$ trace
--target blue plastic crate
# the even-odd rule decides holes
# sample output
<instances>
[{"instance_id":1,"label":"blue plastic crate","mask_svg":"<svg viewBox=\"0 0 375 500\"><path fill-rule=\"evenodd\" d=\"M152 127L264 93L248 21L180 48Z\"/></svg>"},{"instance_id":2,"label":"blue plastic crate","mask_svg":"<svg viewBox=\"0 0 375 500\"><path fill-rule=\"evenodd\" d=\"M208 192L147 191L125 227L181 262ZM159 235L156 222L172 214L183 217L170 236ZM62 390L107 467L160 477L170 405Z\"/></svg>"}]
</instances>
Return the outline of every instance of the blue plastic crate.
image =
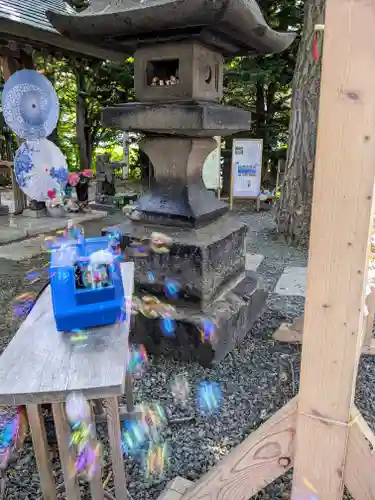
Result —
<instances>
[{"instance_id":1,"label":"blue plastic crate","mask_svg":"<svg viewBox=\"0 0 375 500\"><path fill-rule=\"evenodd\" d=\"M121 256L114 255L113 262L109 265L101 266L101 270L106 279L102 285L98 287L88 285L87 276L93 276L84 268L89 266L89 258L92 253L101 250L109 250L109 237L97 237L78 240L62 240L51 248L50 277L53 311L58 331L68 331L106 325L116 323L120 318L124 319L124 294L120 269Z\"/></svg>"}]
</instances>

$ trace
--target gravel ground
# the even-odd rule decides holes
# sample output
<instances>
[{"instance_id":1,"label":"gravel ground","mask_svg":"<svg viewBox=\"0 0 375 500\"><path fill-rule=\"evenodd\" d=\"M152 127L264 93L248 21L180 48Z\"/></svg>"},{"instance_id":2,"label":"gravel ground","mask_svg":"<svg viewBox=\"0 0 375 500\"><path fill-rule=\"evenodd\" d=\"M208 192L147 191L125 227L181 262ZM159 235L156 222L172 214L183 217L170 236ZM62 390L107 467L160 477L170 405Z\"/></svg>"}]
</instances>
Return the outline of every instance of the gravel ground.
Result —
<instances>
[{"instance_id":1,"label":"gravel ground","mask_svg":"<svg viewBox=\"0 0 375 500\"><path fill-rule=\"evenodd\" d=\"M273 293L274 286L286 266L305 266L307 262L306 252L287 246L276 233L271 213L250 213L240 210L240 217L249 224L248 252L262 253L265 257L259 269L269 291L268 308L249 333L244 341L218 366L212 369L205 369L196 364L183 365L172 360L162 358L150 359L148 369L141 379L135 381L136 403L158 402L166 406L174 418L192 413L197 418L192 422L165 427L161 435L169 446L169 466L163 479L147 483L140 463L132 459L126 460L129 489L133 500L156 500L168 481L178 475L194 481L209 469L298 392L300 355L300 346L274 344L272 334L281 322L290 320L302 313L304 300L300 297L281 297ZM12 317L9 307L13 297L25 291L37 291L46 279L43 275L38 283L30 285L24 277L30 268L39 267L47 262L44 256L19 264L0 260L0 306L2 320L0 324L0 350L5 347L18 327L19 320ZM38 499L40 494L38 477L30 443L26 443L17 460L8 467L6 474L8 481L8 499ZM373 389L375 380L375 359L362 356L357 387L356 403L371 427L375 428L375 401ZM223 395L223 400L219 414L209 418L200 416L196 410L195 397L197 384L205 379L219 382ZM261 500L290 498L291 475L287 474L254 497ZM192 389L186 406L175 403L169 389L171 380L178 374L184 374ZM87 227L88 233L98 231L99 227L93 223ZM61 483L58 460L55 458L57 478ZM105 462L110 463L106 453Z\"/></svg>"}]
</instances>

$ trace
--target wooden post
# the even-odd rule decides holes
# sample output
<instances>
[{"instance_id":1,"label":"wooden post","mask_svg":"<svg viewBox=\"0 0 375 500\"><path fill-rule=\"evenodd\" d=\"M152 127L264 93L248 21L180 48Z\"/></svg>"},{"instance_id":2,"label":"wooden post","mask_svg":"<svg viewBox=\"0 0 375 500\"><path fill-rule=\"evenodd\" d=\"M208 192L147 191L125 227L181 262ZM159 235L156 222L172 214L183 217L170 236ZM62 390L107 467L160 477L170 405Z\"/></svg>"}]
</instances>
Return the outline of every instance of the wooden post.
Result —
<instances>
[{"instance_id":1,"label":"wooden post","mask_svg":"<svg viewBox=\"0 0 375 500\"><path fill-rule=\"evenodd\" d=\"M352 0L327 0L318 135L315 170L313 203L303 341L300 391L297 422L297 444L294 467L292 500L306 498L314 493L319 500L338 500L342 498L344 473L350 417L361 345L364 304L364 293L369 253L369 239L372 226L374 177L375 171L375 52L371 43L375 27L375 10L373 2L360 2Z\"/></svg>"},{"instance_id":2,"label":"wooden post","mask_svg":"<svg viewBox=\"0 0 375 500\"><path fill-rule=\"evenodd\" d=\"M12 74L17 71L23 67L30 69L33 69L32 62L32 57L21 50L20 55L21 63L18 62L16 58L11 55L5 55L0 57L0 63L1 69L5 83L9 79ZM14 201L14 214L16 215L21 214L26 206L26 197L23 192L18 185L15 176L14 170L12 168L11 173L12 185L12 189ZM10 162L13 158L13 153L11 150L11 157L7 158Z\"/></svg>"},{"instance_id":3,"label":"wooden post","mask_svg":"<svg viewBox=\"0 0 375 500\"><path fill-rule=\"evenodd\" d=\"M0 65L4 80L7 81L11 74L17 70L18 66L17 62L14 58L7 56L0 56ZM8 207L1 205L1 196L0 194L0 214L8 215L9 211ZM11 168L11 179L13 190L14 194L14 173ZM9 158L10 161L13 158Z\"/></svg>"}]
</instances>

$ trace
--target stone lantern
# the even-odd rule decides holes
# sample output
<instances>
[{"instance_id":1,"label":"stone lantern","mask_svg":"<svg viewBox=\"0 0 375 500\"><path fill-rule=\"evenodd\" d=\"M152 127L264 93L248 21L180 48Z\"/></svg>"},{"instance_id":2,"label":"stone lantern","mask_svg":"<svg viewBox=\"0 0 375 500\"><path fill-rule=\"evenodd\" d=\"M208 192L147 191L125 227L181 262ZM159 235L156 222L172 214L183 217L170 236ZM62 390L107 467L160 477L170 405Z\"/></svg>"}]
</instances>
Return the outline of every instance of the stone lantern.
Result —
<instances>
[{"instance_id":1,"label":"stone lantern","mask_svg":"<svg viewBox=\"0 0 375 500\"><path fill-rule=\"evenodd\" d=\"M217 146L214 136L227 136L250 129L251 117L248 111L220 104L223 94L223 57L280 52L292 43L295 35L275 32L267 25L255 0L92 0L89 8L76 15L49 12L48 17L59 33L77 40L85 40L103 47L122 48L125 53L134 54L134 84L137 101L104 109L102 115L103 124L120 130L143 133L140 148L147 154L154 168L154 180L149 191L139 201L127 237L127 243L140 242L156 231L171 237L172 245L168 255L143 255L136 259L136 289L158 296L162 301L166 280L178 283L179 296L174 298L178 321L175 334L185 356L191 347L203 364L220 361L247 332L264 307L267 293L260 287L256 275L245 271L245 240L247 227L237 216L228 212L228 206L205 188L202 178L202 170L205 159ZM134 331L135 340L146 345L153 353L162 346L160 321L137 315ZM208 341L201 336L204 319L209 320L215 331Z\"/></svg>"}]
</instances>

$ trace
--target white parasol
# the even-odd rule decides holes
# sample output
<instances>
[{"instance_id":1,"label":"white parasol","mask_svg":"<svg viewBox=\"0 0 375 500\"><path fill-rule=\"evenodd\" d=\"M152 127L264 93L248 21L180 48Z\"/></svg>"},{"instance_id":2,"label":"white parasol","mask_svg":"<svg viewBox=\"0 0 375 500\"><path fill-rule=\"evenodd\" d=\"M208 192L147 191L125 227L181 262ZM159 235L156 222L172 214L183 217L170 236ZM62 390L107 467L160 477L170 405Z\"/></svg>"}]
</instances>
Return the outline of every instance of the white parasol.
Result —
<instances>
[{"instance_id":1,"label":"white parasol","mask_svg":"<svg viewBox=\"0 0 375 500\"><path fill-rule=\"evenodd\" d=\"M44 76L37 71L24 69L16 72L8 79L4 86L2 94L2 104L4 120L11 129L20 137L24 139L33 140L49 136L57 126L59 114L59 106L57 94L51 82Z\"/></svg>"},{"instance_id":2,"label":"white parasol","mask_svg":"<svg viewBox=\"0 0 375 500\"><path fill-rule=\"evenodd\" d=\"M67 182L68 172L66 160L60 149L50 141L46 139L31 141L25 141L17 151L14 160L14 168L17 181L20 187L27 196L37 201L46 201L49 191L61 192L65 187Z\"/></svg>"}]
</instances>

